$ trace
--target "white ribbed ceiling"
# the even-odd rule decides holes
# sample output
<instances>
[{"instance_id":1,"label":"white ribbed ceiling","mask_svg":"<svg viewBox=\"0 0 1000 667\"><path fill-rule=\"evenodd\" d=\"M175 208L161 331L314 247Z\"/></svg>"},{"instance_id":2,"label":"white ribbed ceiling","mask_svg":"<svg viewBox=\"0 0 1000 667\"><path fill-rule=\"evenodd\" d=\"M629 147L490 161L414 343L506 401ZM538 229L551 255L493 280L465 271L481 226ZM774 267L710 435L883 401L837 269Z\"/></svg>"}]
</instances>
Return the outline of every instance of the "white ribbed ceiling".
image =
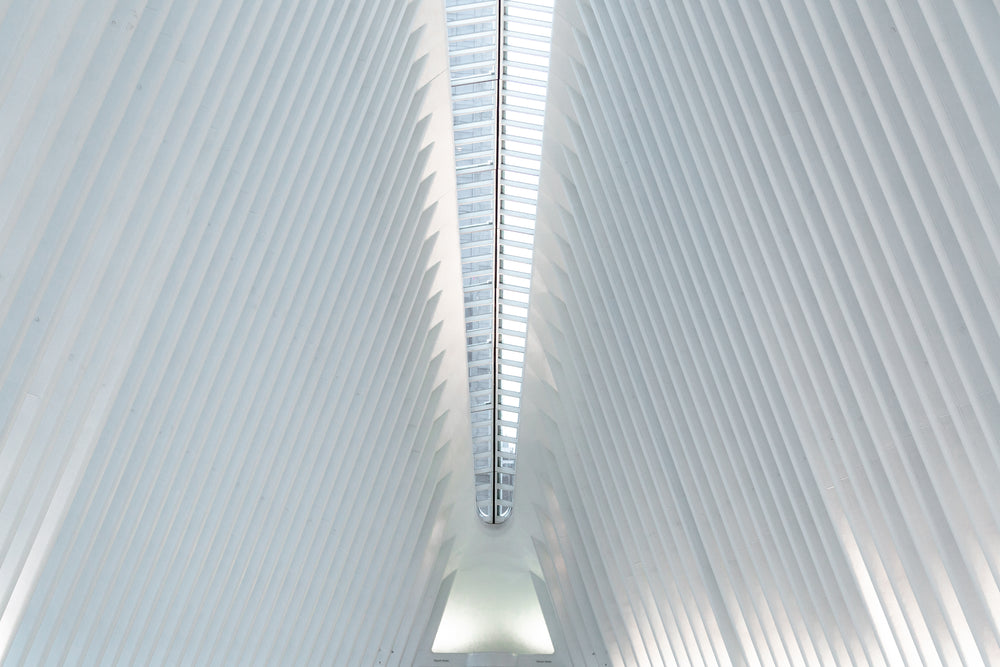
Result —
<instances>
[{"instance_id":1,"label":"white ribbed ceiling","mask_svg":"<svg viewBox=\"0 0 1000 667\"><path fill-rule=\"evenodd\" d=\"M1000 665L1000 86L1000 14L994 2L891 0L704 2L560 0L554 36L524 392L518 511L540 516L539 555L571 664L928 665ZM535 494L533 511L525 507L527 489Z\"/></svg>"},{"instance_id":2,"label":"white ribbed ceiling","mask_svg":"<svg viewBox=\"0 0 1000 667\"><path fill-rule=\"evenodd\" d=\"M119 3L98 1L8 4L0 25L0 147L2 442L0 450L0 646L8 664L413 664L448 557L449 515L457 498L471 494L461 324L462 314L443 9L434 2L361 3L188 1Z\"/></svg>"},{"instance_id":3,"label":"white ribbed ceiling","mask_svg":"<svg viewBox=\"0 0 1000 667\"><path fill-rule=\"evenodd\" d=\"M5 665L132 664L537 665L969 665L1000 663L1000 145L1000 8L981 0L761 1L556 0L518 442L517 512L500 528L481 524L475 510L445 1L282 2L56 0L0 3L0 654ZM452 590L468 605L482 580L484 619L497 636L515 627L514 611L490 617L489 590L512 580L503 608L541 609L556 653L547 657L430 653Z\"/></svg>"}]
</instances>

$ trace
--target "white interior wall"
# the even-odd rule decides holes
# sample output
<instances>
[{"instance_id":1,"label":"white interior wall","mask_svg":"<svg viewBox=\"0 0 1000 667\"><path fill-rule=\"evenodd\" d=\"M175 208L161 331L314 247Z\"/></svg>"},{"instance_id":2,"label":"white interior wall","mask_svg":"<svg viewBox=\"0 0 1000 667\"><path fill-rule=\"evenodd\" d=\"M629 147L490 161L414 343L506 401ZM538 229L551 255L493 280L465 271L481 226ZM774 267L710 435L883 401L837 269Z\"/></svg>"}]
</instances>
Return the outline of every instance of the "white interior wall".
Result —
<instances>
[{"instance_id":1,"label":"white interior wall","mask_svg":"<svg viewBox=\"0 0 1000 667\"><path fill-rule=\"evenodd\" d=\"M0 309L0 554L0 648L9 664L311 664L412 664L446 563L455 501L471 493L459 265L443 8L436 2L93 2L7 3L0 15Z\"/></svg>"},{"instance_id":2,"label":"white interior wall","mask_svg":"<svg viewBox=\"0 0 1000 667\"><path fill-rule=\"evenodd\" d=\"M977 665L1000 662L1000 544L998 540L1000 436L1000 84L997 43L1000 14L992 3L906 0L742 3L563 0L557 4L534 276L521 468L538 480L519 480L519 497L542 522L536 546L573 664Z\"/></svg>"},{"instance_id":3,"label":"white interior wall","mask_svg":"<svg viewBox=\"0 0 1000 667\"><path fill-rule=\"evenodd\" d=\"M488 567L535 575L559 664L968 664L1000 662L1000 499L994 481L1000 472L1000 89L1000 12L988 2L905 0L752 3L557 0L515 510L499 531L482 526L474 514L443 6L436 0L366 2L80 1L0 4L0 563L0 646L8 664L112 663L431 664L432 621L448 574Z\"/></svg>"}]
</instances>

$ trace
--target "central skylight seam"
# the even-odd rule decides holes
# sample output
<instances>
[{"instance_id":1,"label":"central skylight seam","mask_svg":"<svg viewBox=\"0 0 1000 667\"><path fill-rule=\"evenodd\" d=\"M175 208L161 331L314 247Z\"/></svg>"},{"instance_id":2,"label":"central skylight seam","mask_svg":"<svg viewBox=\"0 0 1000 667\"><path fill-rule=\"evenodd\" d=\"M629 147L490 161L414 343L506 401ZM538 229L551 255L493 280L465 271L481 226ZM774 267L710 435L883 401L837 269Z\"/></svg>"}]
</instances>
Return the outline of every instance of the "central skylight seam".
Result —
<instances>
[{"instance_id":1,"label":"central skylight seam","mask_svg":"<svg viewBox=\"0 0 1000 667\"><path fill-rule=\"evenodd\" d=\"M503 523L512 510L532 256L551 32L552 0L499 0L479 1L447 0L446 9L453 106L460 241L462 258L468 372L476 505L480 518L489 523Z\"/></svg>"}]
</instances>

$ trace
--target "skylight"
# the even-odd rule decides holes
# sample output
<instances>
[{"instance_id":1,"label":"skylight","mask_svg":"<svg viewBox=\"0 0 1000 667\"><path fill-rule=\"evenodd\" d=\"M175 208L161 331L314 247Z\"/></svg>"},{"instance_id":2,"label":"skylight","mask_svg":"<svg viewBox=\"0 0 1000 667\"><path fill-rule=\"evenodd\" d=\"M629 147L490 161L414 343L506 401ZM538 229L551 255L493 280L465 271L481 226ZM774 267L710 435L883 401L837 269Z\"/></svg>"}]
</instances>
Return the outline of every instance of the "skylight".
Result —
<instances>
[{"instance_id":1,"label":"skylight","mask_svg":"<svg viewBox=\"0 0 1000 667\"><path fill-rule=\"evenodd\" d=\"M502 523L512 511L534 233L551 34L552 0L447 0L447 19L454 122L460 242L462 252L466 334L476 502L480 518L489 523Z\"/></svg>"}]
</instances>

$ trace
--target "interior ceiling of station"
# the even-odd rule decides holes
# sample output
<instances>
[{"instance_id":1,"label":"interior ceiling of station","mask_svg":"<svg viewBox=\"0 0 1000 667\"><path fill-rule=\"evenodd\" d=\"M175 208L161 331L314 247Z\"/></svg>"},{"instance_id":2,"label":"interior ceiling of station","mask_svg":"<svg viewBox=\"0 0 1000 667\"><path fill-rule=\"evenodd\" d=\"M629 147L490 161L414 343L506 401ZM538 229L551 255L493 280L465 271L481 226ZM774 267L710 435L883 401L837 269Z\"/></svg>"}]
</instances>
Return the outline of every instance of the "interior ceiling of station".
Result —
<instances>
[{"instance_id":1,"label":"interior ceiling of station","mask_svg":"<svg viewBox=\"0 0 1000 667\"><path fill-rule=\"evenodd\" d=\"M0 3L0 652L4 664L254 664L429 665L466 658L429 652L451 591L476 572L512 576L545 616L557 665L1000 665L1000 75L1000 9L988 2L556 0L518 453L517 510L499 529L479 522L474 503L447 41L443 0L357 2L189 0L56 0Z\"/></svg>"}]
</instances>

